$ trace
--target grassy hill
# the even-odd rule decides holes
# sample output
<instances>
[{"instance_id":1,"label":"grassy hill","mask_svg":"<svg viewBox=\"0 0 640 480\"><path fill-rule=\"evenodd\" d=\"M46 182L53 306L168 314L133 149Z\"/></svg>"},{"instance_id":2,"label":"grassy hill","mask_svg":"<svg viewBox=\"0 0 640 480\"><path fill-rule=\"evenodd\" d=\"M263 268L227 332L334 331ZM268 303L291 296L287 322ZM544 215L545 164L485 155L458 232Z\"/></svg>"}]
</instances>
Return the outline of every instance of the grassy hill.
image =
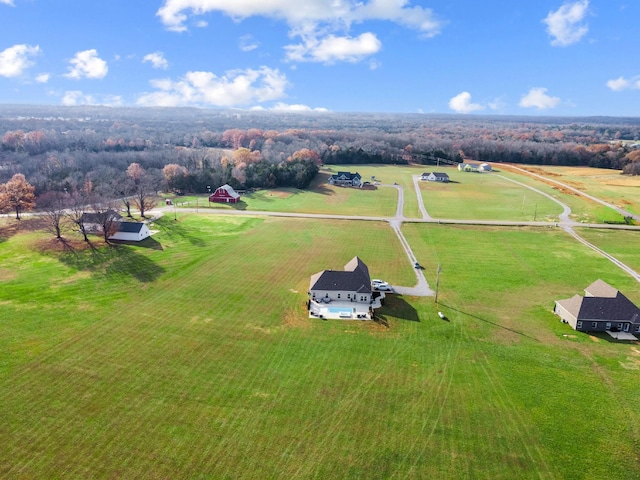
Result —
<instances>
[{"instance_id":1,"label":"grassy hill","mask_svg":"<svg viewBox=\"0 0 640 480\"><path fill-rule=\"evenodd\" d=\"M638 415L634 406L639 394L640 353L635 345L611 343L605 338L576 334L550 313L554 299L576 294L597 275L623 289L636 287L612 265L556 230L512 230L416 225L403 227L433 282L436 264L441 262L440 308L429 298L392 298L380 312L390 328L377 323L310 320L303 309L310 275L324 268L340 268L356 253L368 263L372 274L397 284L411 284L415 277L391 229L382 223L193 215L161 219L155 226L162 232L141 246L51 251L48 236L33 232L13 232L0 242L0 380L3 386L0 395L0 475L9 478L111 477L146 478L634 478L637 474ZM437 308L447 312L448 322L437 318Z\"/></svg>"}]
</instances>

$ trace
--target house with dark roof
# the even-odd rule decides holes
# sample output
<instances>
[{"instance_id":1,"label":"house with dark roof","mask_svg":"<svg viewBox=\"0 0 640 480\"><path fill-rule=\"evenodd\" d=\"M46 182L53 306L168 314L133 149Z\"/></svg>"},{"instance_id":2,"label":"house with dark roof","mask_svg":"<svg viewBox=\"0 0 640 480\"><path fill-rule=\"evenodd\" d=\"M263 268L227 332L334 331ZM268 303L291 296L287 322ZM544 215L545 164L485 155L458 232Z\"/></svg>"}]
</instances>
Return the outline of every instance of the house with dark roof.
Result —
<instances>
[{"instance_id":1,"label":"house with dark roof","mask_svg":"<svg viewBox=\"0 0 640 480\"><path fill-rule=\"evenodd\" d=\"M426 181L432 181L437 182L448 183L450 180L448 174L440 172L426 172L421 175L421 180Z\"/></svg>"},{"instance_id":2,"label":"house with dark roof","mask_svg":"<svg viewBox=\"0 0 640 480\"><path fill-rule=\"evenodd\" d=\"M310 316L319 318L368 319L372 318L373 308L381 307L381 301L384 296L383 292L373 292L368 266L357 256L346 264L343 270L324 270L311 276L309 291L309 306Z\"/></svg>"},{"instance_id":3,"label":"house with dark roof","mask_svg":"<svg viewBox=\"0 0 640 480\"><path fill-rule=\"evenodd\" d=\"M148 227L145 223L139 222L116 222L117 231L113 235L109 236L110 240L136 241L141 241L150 236L150 232Z\"/></svg>"},{"instance_id":4,"label":"house with dark roof","mask_svg":"<svg viewBox=\"0 0 640 480\"><path fill-rule=\"evenodd\" d=\"M82 214L81 220L87 233L98 233L102 232L103 226L103 222L107 217L110 222L120 222L124 220L122 216L116 210L108 210L106 211L96 213L92 212L86 212Z\"/></svg>"},{"instance_id":5,"label":"house with dark roof","mask_svg":"<svg viewBox=\"0 0 640 480\"><path fill-rule=\"evenodd\" d=\"M339 172L333 175L329 178L328 183L332 185L344 186L357 187L362 187L362 179L361 175L357 172L353 173L349 172Z\"/></svg>"},{"instance_id":6,"label":"house with dark roof","mask_svg":"<svg viewBox=\"0 0 640 480\"><path fill-rule=\"evenodd\" d=\"M555 301L554 313L559 316L564 323L568 323L575 330L585 332L623 332L640 334L640 309L623 294L607 283L599 279L585 289L585 296L576 295L570 298Z\"/></svg>"}]
</instances>

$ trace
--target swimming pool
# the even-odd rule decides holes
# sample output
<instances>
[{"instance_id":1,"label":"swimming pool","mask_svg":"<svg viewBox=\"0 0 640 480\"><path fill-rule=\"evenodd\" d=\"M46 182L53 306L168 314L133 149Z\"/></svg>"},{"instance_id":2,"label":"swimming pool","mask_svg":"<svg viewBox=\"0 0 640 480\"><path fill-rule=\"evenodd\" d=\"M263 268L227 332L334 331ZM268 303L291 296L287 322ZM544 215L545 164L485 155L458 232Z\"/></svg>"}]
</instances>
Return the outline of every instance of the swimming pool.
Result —
<instances>
[{"instance_id":1,"label":"swimming pool","mask_svg":"<svg viewBox=\"0 0 640 480\"><path fill-rule=\"evenodd\" d=\"M341 317L346 317L350 318L351 317L353 313L353 309L349 308L333 307L327 307L327 312L334 314L338 314Z\"/></svg>"}]
</instances>

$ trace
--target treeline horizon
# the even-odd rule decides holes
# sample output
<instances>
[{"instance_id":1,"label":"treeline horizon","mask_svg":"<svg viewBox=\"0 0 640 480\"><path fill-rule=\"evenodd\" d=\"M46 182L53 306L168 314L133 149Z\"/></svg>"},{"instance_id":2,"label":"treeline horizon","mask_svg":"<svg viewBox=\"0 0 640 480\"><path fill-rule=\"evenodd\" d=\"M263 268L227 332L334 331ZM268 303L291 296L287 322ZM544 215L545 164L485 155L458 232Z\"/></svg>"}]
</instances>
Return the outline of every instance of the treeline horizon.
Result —
<instances>
[{"instance_id":1,"label":"treeline horizon","mask_svg":"<svg viewBox=\"0 0 640 480\"><path fill-rule=\"evenodd\" d=\"M599 117L582 118L475 116L400 114L285 113L179 108L58 107L23 105L0 105L0 183L21 172L34 187L37 196L53 191L76 191L89 181L98 188L117 185L126 177L126 170L133 163L139 164L149 174L151 188L197 193L228 183L235 188L307 187L322 164L431 164L438 160L517 163L607 168L633 175L640 174L640 149L635 145L640 137L640 119Z\"/></svg>"}]
</instances>

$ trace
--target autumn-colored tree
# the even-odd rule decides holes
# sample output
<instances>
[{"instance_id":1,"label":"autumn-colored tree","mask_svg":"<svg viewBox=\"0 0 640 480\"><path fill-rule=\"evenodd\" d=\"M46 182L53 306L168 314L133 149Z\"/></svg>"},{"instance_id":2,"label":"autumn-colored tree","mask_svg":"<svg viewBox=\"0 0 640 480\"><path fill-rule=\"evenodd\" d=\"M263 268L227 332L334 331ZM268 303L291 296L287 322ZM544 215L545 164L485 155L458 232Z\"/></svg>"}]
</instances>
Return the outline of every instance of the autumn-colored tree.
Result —
<instances>
[{"instance_id":1,"label":"autumn-colored tree","mask_svg":"<svg viewBox=\"0 0 640 480\"><path fill-rule=\"evenodd\" d=\"M167 164L162 170L163 175L169 189L177 188L181 180L188 174L187 169L183 166L176 164Z\"/></svg>"},{"instance_id":2,"label":"autumn-colored tree","mask_svg":"<svg viewBox=\"0 0 640 480\"><path fill-rule=\"evenodd\" d=\"M316 151L306 148L297 151L292 154L291 160L311 160L315 164L319 166L322 162L320 155Z\"/></svg>"},{"instance_id":3,"label":"autumn-colored tree","mask_svg":"<svg viewBox=\"0 0 640 480\"><path fill-rule=\"evenodd\" d=\"M260 151L252 151L247 148L242 147L237 149L233 153L233 161L236 166L245 165L258 162L262 159L262 155Z\"/></svg>"},{"instance_id":4,"label":"autumn-colored tree","mask_svg":"<svg viewBox=\"0 0 640 480\"><path fill-rule=\"evenodd\" d=\"M20 212L33 209L36 205L34 192L35 188L27 182L24 174L15 174L6 184L0 184L0 210L5 211L16 211L16 219L20 220Z\"/></svg>"},{"instance_id":5,"label":"autumn-colored tree","mask_svg":"<svg viewBox=\"0 0 640 480\"><path fill-rule=\"evenodd\" d=\"M126 171L127 175L133 179L137 185L140 181L145 172L144 168L139 164L134 162L130 164Z\"/></svg>"}]
</instances>

